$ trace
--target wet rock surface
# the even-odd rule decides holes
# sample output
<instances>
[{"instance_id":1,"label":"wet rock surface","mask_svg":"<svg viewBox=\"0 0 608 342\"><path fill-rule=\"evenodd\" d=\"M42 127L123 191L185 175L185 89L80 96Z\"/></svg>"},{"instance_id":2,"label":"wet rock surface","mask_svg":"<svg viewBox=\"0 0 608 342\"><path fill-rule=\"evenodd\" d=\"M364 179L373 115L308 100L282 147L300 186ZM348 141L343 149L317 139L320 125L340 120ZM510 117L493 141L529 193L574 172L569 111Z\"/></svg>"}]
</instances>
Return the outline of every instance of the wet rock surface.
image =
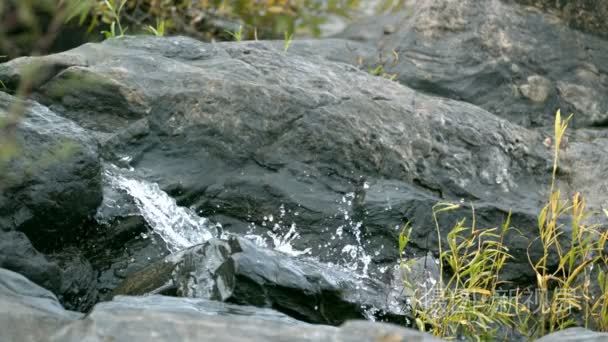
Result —
<instances>
[{"instance_id":1,"label":"wet rock surface","mask_svg":"<svg viewBox=\"0 0 608 342\"><path fill-rule=\"evenodd\" d=\"M60 269L58 265L47 259L48 258L33 247L25 234L21 232L13 231L4 232L0 230L0 267L16 272L25 276L41 286L57 293L60 291L61 281Z\"/></svg>"},{"instance_id":2,"label":"wet rock surface","mask_svg":"<svg viewBox=\"0 0 608 342\"><path fill-rule=\"evenodd\" d=\"M348 322L339 328L327 326L305 324L271 309L229 304L201 299L179 298L158 296L138 297L116 297L113 301L98 304L85 318L82 314L64 310L54 295L32 283L22 276L8 270L0 269L0 325L0 339L8 341L127 341L131 342L176 339L183 341L196 341L212 339L218 341L374 341L385 339L397 340L440 341L429 335L391 325L367 322Z\"/></svg>"},{"instance_id":3,"label":"wet rock surface","mask_svg":"<svg viewBox=\"0 0 608 342\"><path fill-rule=\"evenodd\" d=\"M511 214L512 230L504 241L514 258L502 276L515 285L528 285L534 281L528 258L537 259L542 251L535 242L538 212L546 199L552 167L551 121L557 108L576 114L563 145L557 183L566 193L582 192L591 210L599 213L607 207L608 136L603 128L608 120L607 46L603 25L585 4L578 1L420 0L406 2L403 12L373 17L350 26L336 39L294 41L286 53L283 41L206 44L184 37L122 37L49 56L17 59L0 65L0 80L6 87L0 96L0 133L14 136L16 153L0 171L0 266L22 274L54 294L7 270L0 269L0 340L106 341L190 340L331 341L361 341L434 340L429 336L383 324L348 321L367 318L407 325L402 276L421 286L436 275L437 233L432 213L437 202L458 202L461 208L438 215L439 234L445 236L456 222L475 213L477 227L497 227ZM399 260L397 241L402 225L409 220L413 228L407 257L414 263L407 275L394 267ZM10 95L35 67L40 72L31 84L32 101L25 103ZM556 341L578 335L593 340L604 336L577 329L556 334ZM20 121L11 117L13 109L24 105ZM23 328L41 321L38 331ZM66 309L90 313L85 317ZM598 214L590 219L603 222Z\"/></svg>"},{"instance_id":4,"label":"wet rock surface","mask_svg":"<svg viewBox=\"0 0 608 342\"><path fill-rule=\"evenodd\" d=\"M82 128L73 122L56 114L45 107L35 103L26 103L0 91L0 119L4 122L11 123L14 108L25 107L13 131L10 125L3 128L2 135L9 134L14 135L13 148L17 153L2 168L2 182L0 186L0 230L16 230L24 232L38 249L52 249L57 243L61 244L78 233L78 229L94 214L102 199L101 174L101 165L95 140Z\"/></svg>"},{"instance_id":5,"label":"wet rock surface","mask_svg":"<svg viewBox=\"0 0 608 342\"><path fill-rule=\"evenodd\" d=\"M153 292L170 291L180 297L201 298L245 305L273 308L305 322L339 325L349 319L359 319L372 318L396 323L407 324L407 313L386 284L370 279L356 276L335 265L322 264L310 258L296 258L279 252L255 245L252 241L233 236L225 240L214 239L171 256L132 275L116 290L117 294L140 295Z\"/></svg>"},{"instance_id":6,"label":"wet rock surface","mask_svg":"<svg viewBox=\"0 0 608 342\"><path fill-rule=\"evenodd\" d=\"M34 59L38 63L59 71L33 91L37 100L94 132L108 161L134 169L134 176L153 182L200 215L222 224L225 230L236 233L287 234L293 223L301 237L292 242L299 251L310 247L313 255L338 264L350 259L361 272L367 266L359 261L364 253L371 258L371 273L379 266L393 264L396 226L411 219L419 236L431 235L432 227L425 224L432 216L429 211L413 210L412 202L395 211L384 205L387 217L372 232L359 223L367 217L366 196L369 186L387 181L402 184L384 197L408 198L430 204L439 200L462 200L485 206L487 224L500 225L510 209L530 223L543 198L550 165L550 149L543 145L543 135L512 124L470 104L429 96L343 64L308 55L304 57L278 50L274 42L206 44L185 38L124 37L99 44L90 44L61 54ZM2 75L15 75L28 60L15 60L4 65ZM525 249L529 237L513 237L514 249ZM459 218L460 214L446 217L446 229ZM511 278L526 278L531 274L516 274ZM421 250L433 247L416 243Z\"/></svg>"}]
</instances>

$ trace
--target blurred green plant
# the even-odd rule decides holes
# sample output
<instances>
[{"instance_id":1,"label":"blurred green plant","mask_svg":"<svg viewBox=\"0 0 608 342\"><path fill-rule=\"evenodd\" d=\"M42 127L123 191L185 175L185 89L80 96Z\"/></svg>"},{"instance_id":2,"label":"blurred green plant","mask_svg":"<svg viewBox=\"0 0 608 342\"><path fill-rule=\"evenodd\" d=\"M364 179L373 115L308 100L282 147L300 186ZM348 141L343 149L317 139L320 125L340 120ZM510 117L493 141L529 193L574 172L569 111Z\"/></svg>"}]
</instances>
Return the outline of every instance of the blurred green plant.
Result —
<instances>
[{"instance_id":1,"label":"blurred green plant","mask_svg":"<svg viewBox=\"0 0 608 342\"><path fill-rule=\"evenodd\" d=\"M165 32L166 22L165 20L157 19L157 21L156 26L147 25L146 30L155 36L160 37L165 36Z\"/></svg>"},{"instance_id":2,"label":"blurred green plant","mask_svg":"<svg viewBox=\"0 0 608 342\"><path fill-rule=\"evenodd\" d=\"M38 54L67 49L86 42L124 35L128 25L131 34L149 33L159 36L170 34L185 35L204 40L235 40L232 34L241 27L241 39L282 39L285 32L305 36L320 36L324 23L333 18L351 18L359 12L361 0L2 0L0 4L0 55L5 54L11 58L22 55ZM82 25L88 29L82 30Z\"/></svg>"},{"instance_id":3,"label":"blurred green plant","mask_svg":"<svg viewBox=\"0 0 608 342\"><path fill-rule=\"evenodd\" d=\"M284 52L286 53L290 47L293 41L293 33L288 33L287 30L284 34Z\"/></svg>"},{"instance_id":4,"label":"blurred green plant","mask_svg":"<svg viewBox=\"0 0 608 342\"><path fill-rule=\"evenodd\" d=\"M232 37L234 41L239 42L243 40L243 28L241 24L238 29L234 31L226 30L224 31L227 33Z\"/></svg>"},{"instance_id":5,"label":"blurred green plant","mask_svg":"<svg viewBox=\"0 0 608 342\"><path fill-rule=\"evenodd\" d=\"M155 23L163 22L165 34L183 34L206 40L215 39L235 40L234 33L242 27L241 40L259 38L279 38L285 32L297 32L307 35L317 36L321 34L322 25L330 18L335 16L346 18L352 17L359 8L360 0L127 0L119 18L116 17L116 5L109 6L106 0L92 0L96 3L90 7L82 9L87 11L89 30L93 31L96 27L121 22L133 28L133 34L141 31L160 32L157 28L150 30Z\"/></svg>"},{"instance_id":6,"label":"blurred green plant","mask_svg":"<svg viewBox=\"0 0 608 342\"><path fill-rule=\"evenodd\" d=\"M125 4L126 4L127 0L104 0L104 4L107 8L111 19L109 32L108 30L101 31L103 35L104 33L105 38L109 38L120 37L124 36L128 28L123 28L121 21L121 14Z\"/></svg>"}]
</instances>

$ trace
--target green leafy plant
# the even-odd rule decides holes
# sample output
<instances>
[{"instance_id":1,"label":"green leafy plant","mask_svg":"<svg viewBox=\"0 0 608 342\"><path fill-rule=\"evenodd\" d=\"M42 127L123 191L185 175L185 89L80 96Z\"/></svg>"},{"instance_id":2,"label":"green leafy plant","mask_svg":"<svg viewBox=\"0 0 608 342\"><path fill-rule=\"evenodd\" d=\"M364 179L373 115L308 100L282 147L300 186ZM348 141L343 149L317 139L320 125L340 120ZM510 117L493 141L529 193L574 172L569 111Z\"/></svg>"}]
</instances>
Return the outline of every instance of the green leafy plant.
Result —
<instances>
[{"instance_id":1,"label":"green leafy plant","mask_svg":"<svg viewBox=\"0 0 608 342\"><path fill-rule=\"evenodd\" d=\"M121 14L127 0L104 0L104 4L108 9L109 13L111 16L110 31L105 30L101 33L107 38L121 37L125 35L127 28L123 28L121 21Z\"/></svg>"},{"instance_id":2,"label":"green leafy plant","mask_svg":"<svg viewBox=\"0 0 608 342\"><path fill-rule=\"evenodd\" d=\"M286 31L285 30L284 37L284 52L286 53L290 47L292 43L293 37L293 33L289 33Z\"/></svg>"},{"instance_id":3,"label":"green leafy plant","mask_svg":"<svg viewBox=\"0 0 608 342\"><path fill-rule=\"evenodd\" d=\"M605 279L606 259L604 252L608 233L597 226L585 224L588 214L584 198L579 193L575 193L570 201L564 197L556 185L560 147L571 116L563 121L558 110L555 120L553 150L554 159L549 199L547 205L542 208L538 218L538 226L539 236L537 240L542 246L543 254L539 260L533 261L528 257L536 275L536 284L539 300L537 321L534 327L540 335L580 324L581 319L584 326L593 325L605 329L607 296ZM597 279L600 293L592 293L592 272L594 267L598 273ZM558 265L551 268L547 261L553 256L559 260ZM571 227L564 227L563 218L569 219ZM578 313L582 316L578 321L574 315Z\"/></svg>"},{"instance_id":4,"label":"green leafy plant","mask_svg":"<svg viewBox=\"0 0 608 342\"><path fill-rule=\"evenodd\" d=\"M155 27L148 25L145 30L156 36L159 37L165 36L166 26L166 21L164 20L157 19L156 27Z\"/></svg>"},{"instance_id":5,"label":"green leafy plant","mask_svg":"<svg viewBox=\"0 0 608 342\"><path fill-rule=\"evenodd\" d=\"M447 249L439 248L440 272L439 281L432 294L416 294L411 305L417 326L420 330L429 332L441 337L464 336L470 338L487 340L492 338L500 326L513 325L514 312L519 305L514 298L499 295L498 290L500 284L499 275L507 260L511 257L503 241L511 223L509 217L501 228L479 229L476 225L473 211L473 218L469 226L464 219L458 222L446 236ZM439 203L433 207L433 216L439 241L441 247L441 234L437 218L439 214L459 209L461 205L450 203ZM399 243L400 252L404 250L410 238L404 238L400 234Z\"/></svg>"},{"instance_id":6,"label":"green leafy plant","mask_svg":"<svg viewBox=\"0 0 608 342\"><path fill-rule=\"evenodd\" d=\"M241 25L238 30L234 31L232 31L226 30L225 32L229 34L234 40L234 41L239 42L243 40L243 26Z\"/></svg>"},{"instance_id":7,"label":"green leafy plant","mask_svg":"<svg viewBox=\"0 0 608 342\"><path fill-rule=\"evenodd\" d=\"M394 81L398 75L394 74L387 73L384 66L389 62L383 58L380 58L379 63L373 68L369 68L368 71L371 75L382 77ZM397 64L399 60L399 54L393 50L392 53L392 61L390 62L393 66ZM363 60L360 60L359 63L360 67L363 63Z\"/></svg>"}]
</instances>

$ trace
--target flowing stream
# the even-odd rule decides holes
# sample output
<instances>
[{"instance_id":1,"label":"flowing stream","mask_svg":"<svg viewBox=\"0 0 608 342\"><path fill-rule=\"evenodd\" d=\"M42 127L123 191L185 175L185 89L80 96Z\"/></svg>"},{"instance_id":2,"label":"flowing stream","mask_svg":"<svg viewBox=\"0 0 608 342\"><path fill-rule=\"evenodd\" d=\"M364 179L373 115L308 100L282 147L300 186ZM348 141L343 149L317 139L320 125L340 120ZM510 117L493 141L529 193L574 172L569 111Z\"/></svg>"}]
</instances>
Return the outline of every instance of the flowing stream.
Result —
<instances>
[{"instance_id":1,"label":"flowing stream","mask_svg":"<svg viewBox=\"0 0 608 342\"><path fill-rule=\"evenodd\" d=\"M131 170L120 168L113 165L106 165L103 174L105 184L109 187L104 195L104 201L97 215L98 221L105 221L112 216L108 211L123 211L121 215L130 215L139 214L144 218L153 231L165 242L169 249L173 253L206 241L214 237L223 237L222 227L220 223L213 224L208 219L201 217L192 209L178 205L175 200L154 183L142 180L135 176ZM285 215L285 208L281 205L276 216L269 214L263 218L262 226L269 228L265 233L260 234L254 230L255 225L251 224L252 230L244 237L256 242L258 245L276 250L293 256L310 255L311 249L298 250L291 244L300 237L295 223L284 221ZM352 221L348 214L354 194L347 194L342 199L343 207L337 215L343 218L344 224L334 229L332 239L341 239L345 230L354 233L356 245L346 245L339 251L340 255L341 265L362 276L366 276L371 258L365 251L361 239L361 223ZM117 200L121 191L125 192L134 199L136 208L127 208L128 204Z\"/></svg>"}]
</instances>

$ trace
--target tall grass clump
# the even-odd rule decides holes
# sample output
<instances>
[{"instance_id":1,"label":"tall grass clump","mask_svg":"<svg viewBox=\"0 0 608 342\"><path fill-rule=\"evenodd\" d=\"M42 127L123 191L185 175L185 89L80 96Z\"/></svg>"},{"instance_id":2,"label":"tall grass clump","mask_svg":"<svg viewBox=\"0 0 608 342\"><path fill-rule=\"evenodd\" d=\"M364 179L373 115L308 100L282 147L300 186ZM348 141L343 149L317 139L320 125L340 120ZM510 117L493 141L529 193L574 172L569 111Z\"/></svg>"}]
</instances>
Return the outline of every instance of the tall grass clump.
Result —
<instances>
[{"instance_id":1,"label":"tall grass clump","mask_svg":"<svg viewBox=\"0 0 608 342\"><path fill-rule=\"evenodd\" d=\"M517 231L511 224L509 214L501 227L485 228L477 227L474 210L469 224L464 218L455 224L443 241L437 216L460 208L459 204L439 203L433 207L433 217L439 243L439 280L431 293L414 293L410 306L418 328L443 338L466 338L478 340L492 340L504 338L511 334L530 339L573 326L582 326L596 330L608 331L608 277L606 273L608 260L605 250L608 233L597 225L587 223L590 215L583 196L577 192L570 198L566 198L557 187L557 175L559 168L560 147L570 119L563 120L558 110L555 120L553 147L553 164L548 199L538 216L538 237L530 242L529 251L533 244L542 251L540 259L533 260L528 251L529 264L535 275L535 283L524 291L518 289L512 290L514 286L501 280L501 273L512 257L505 242L506 235L511 231ZM410 227L408 223L399 237L399 249L402 256L409 240ZM407 277L407 260L402 259L400 263ZM405 287L414 287L405 278Z\"/></svg>"},{"instance_id":2,"label":"tall grass clump","mask_svg":"<svg viewBox=\"0 0 608 342\"><path fill-rule=\"evenodd\" d=\"M435 287L424 293L414 293L410 304L418 328L444 338L460 336L485 340L489 340L496 336L500 327L515 325L514 314L519 308L517 298L499 295L498 290L501 284L499 276L508 259L512 258L503 242L505 236L510 227L510 218L500 227L482 229L477 227L474 216L469 225L465 219L460 220L447 235L446 240L447 249L440 247L439 256L440 277ZM459 204L439 203L433 207L433 217L441 247L441 236L437 216L446 212L458 209ZM401 265L407 268L407 261L402 260ZM401 252L406 248L400 243ZM406 286L412 286L407 282Z\"/></svg>"},{"instance_id":3,"label":"tall grass clump","mask_svg":"<svg viewBox=\"0 0 608 342\"><path fill-rule=\"evenodd\" d=\"M585 224L590 214L586 208L586 203L581 193L575 193L571 199L566 199L556 185L560 147L570 119L562 120L559 110L555 119L553 151L554 158L549 199L547 204L542 208L538 217L538 238L543 250L543 255L538 261L529 260L536 275L536 286L538 293L538 301L537 320L533 329L541 335L576 325L606 330L608 292L606 290L606 266L608 261L604 249L608 237L607 232L596 225ZM558 265L551 268L547 261L552 257L557 257Z\"/></svg>"}]
</instances>

